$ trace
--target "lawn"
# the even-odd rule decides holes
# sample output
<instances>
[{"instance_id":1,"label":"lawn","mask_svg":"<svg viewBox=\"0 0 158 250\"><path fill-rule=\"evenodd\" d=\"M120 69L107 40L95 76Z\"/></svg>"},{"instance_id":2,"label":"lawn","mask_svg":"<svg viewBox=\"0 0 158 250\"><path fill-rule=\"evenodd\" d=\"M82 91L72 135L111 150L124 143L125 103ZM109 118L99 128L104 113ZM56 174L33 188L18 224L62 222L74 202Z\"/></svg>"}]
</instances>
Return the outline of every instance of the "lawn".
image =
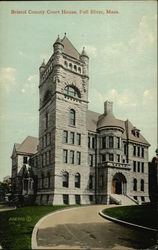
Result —
<instances>
[{"instance_id":1,"label":"lawn","mask_svg":"<svg viewBox=\"0 0 158 250\"><path fill-rule=\"evenodd\" d=\"M33 228L40 218L49 213L60 209L68 207L69 206L53 206L49 205L51 206L31 206L19 208L15 210L10 211L0 212L0 245L2 245L3 249L8 249L6 250L13 249L31 249L31 239Z\"/></svg>"},{"instance_id":2,"label":"lawn","mask_svg":"<svg viewBox=\"0 0 158 250\"><path fill-rule=\"evenodd\" d=\"M155 210L157 209L149 204L148 205L134 206L118 207L105 209L103 212L104 214L118 219L136 224L144 226L149 227L156 229L158 229L158 211Z\"/></svg>"}]
</instances>

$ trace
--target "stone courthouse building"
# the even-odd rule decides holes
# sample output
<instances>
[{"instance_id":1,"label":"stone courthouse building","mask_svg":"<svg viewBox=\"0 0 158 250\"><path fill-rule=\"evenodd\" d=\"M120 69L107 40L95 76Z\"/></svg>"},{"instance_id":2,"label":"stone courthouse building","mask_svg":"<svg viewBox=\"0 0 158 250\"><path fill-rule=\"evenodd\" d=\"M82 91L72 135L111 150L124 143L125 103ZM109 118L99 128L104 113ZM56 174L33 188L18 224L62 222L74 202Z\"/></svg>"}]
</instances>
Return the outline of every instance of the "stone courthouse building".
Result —
<instances>
[{"instance_id":1,"label":"stone courthouse building","mask_svg":"<svg viewBox=\"0 0 158 250\"><path fill-rule=\"evenodd\" d=\"M95 203L104 204L112 203L125 204L139 203L149 201L148 188L148 148L150 145L140 132L129 120L123 121L116 118L113 113L113 103L108 101L104 102L104 113L101 114L88 110L88 99L89 77L88 71L89 65L89 58L84 48L80 54L65 35L63 39L58 38L53 45L54 51L46 65L44 61L40 67L40 75L39 92L40 96L39 119L39 142L37 152L32 153L29 163L38 180L36 195L36 204L91 204ZM13 180L16 184L16 179L18 175L15 169Z\"/></svg>"}]
</instances>

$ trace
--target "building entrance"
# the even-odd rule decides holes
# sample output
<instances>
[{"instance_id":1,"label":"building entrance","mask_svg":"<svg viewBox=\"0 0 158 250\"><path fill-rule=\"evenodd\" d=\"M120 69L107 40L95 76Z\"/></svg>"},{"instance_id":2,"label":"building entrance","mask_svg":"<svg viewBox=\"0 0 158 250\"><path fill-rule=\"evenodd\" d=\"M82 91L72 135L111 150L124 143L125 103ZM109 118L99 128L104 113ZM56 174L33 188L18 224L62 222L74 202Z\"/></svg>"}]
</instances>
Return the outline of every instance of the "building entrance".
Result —
<instances>
[{"instance_id":1,"label":"building entrance","mask_svg":"<svg viewBox=\"0 0 158 250\"><path fill-rule=\"evenodd\" d=\"M115 194L125 194L126 192L126 188L127 184L125 176L121 173L118 173L114 175L112 182L112 193Z\"/></svg>"}]
</instances>

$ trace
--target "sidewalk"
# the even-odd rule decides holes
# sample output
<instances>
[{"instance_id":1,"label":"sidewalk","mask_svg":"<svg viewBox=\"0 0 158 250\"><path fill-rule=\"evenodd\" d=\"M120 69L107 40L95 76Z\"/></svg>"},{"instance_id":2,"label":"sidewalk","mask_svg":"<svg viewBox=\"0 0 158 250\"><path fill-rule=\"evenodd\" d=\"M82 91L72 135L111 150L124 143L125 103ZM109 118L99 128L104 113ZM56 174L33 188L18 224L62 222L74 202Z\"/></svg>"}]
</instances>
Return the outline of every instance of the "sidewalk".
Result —
<instances>
[{"instance_id":1,"label":"sidewalk","mask_svg":"<svg viewBox=\"0 0 158 250\"><path fill-rule=\"evenodd\" d=\"M0 212L5 211L13 210L17 208L16 207L5 205L7 204L0 204Z\"/></svg>"}]
</instances>

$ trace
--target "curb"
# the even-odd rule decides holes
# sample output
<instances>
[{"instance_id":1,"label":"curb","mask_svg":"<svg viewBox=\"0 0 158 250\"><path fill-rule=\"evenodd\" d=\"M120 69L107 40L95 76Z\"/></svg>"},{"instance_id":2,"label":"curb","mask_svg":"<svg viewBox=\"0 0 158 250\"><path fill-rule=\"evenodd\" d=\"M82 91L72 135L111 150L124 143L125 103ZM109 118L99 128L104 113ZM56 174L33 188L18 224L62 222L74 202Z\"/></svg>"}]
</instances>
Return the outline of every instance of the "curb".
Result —
<instances>
[{"instance_id":1,"label":"curb","mask_svg":"<svg viewBox=\"0 0 158 250\"><path fill-rule=\"evenodd\" d=\"M102 217L111 221L115 221L114 222L128 226L137 228L150 231L154 232L158 232L158 230L156 229L155 229L148 227L143 226L132 223L131 223L117 219L113 217L106 215L101 211L99 211L99 215Z\"/></svg>"}]
</instances>

